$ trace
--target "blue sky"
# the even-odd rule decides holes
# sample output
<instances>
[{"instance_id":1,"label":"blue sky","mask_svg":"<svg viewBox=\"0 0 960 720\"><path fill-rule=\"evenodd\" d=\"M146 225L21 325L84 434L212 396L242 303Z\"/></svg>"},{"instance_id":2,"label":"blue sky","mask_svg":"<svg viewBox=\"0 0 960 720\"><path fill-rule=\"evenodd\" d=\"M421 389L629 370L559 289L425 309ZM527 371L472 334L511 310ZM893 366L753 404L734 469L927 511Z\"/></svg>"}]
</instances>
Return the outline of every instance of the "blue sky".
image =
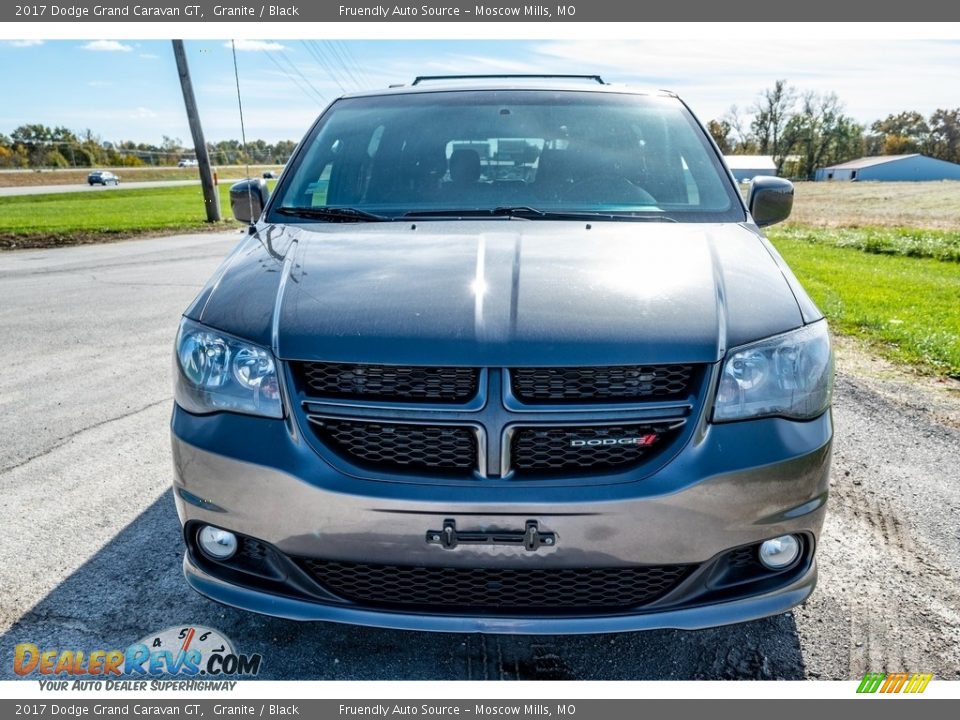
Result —
<instances>
[{"instance_id":1,"label":"blue sky","mask_svg":"<svg viewBox=\"0 0 960 720\"><path fill-rule=\"evenodd\" d=\"M508 72L600 73L607 80L678 91L703 120L723 115L732 104L747 109L759 91L783 77L802 90L836 91L853 117L864 123L909 108L928 114L938 107L960 107L960 40L803 40L787 38L719 38L684 41L678 39L481 41L384 40L332 41L266 40L236 41L248 139L298 139L326 102L347 91L409 81L418 74ZM17 69L4 75L9 100L0 107L0 132L7 133L29 121L92 130L104 139L159 142L163 135L190 140L170 41L145 40L47 41L0 41L0 67ZM210 141L240 137L230 42L222 40L188 40L186 44L205 132Z\"/></svg>"}]
</instances>

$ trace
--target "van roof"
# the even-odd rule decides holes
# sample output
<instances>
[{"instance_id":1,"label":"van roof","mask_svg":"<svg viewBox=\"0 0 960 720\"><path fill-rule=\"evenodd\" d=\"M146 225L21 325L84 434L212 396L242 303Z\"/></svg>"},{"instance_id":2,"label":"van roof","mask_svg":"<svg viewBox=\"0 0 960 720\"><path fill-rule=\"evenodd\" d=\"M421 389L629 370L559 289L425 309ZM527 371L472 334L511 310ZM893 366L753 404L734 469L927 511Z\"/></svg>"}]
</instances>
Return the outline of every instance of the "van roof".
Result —
<instances>
[{"instance_id":1,"label":"van roof","mask_svg":"<svg viewBox=\"0 0 960 720\"><path fill-rule=\"evenodd\" d=\"M621 84L605 83L599 75L527 75L462 75L440 76L418 76L410 85L396 85L383 89L361 91L344 95L343 97L364 97L384 95L458 91L456 90L472 90L476 91L513 89L526 90L572 90L594 92L644 95L666 97L676 97L675 93L665 90L650 90L637 88Z\"/></svg>"}]
</instances>

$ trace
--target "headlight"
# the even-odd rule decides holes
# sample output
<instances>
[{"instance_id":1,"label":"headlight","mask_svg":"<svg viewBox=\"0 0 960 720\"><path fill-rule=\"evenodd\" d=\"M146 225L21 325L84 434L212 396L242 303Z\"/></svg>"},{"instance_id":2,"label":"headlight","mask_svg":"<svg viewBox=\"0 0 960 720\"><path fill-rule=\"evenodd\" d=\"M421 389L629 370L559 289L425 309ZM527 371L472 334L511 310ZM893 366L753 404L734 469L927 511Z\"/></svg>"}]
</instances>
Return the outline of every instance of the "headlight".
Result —
<instances>
[{"instance_id":1,"label":"headlight","mask_svg":"<svg viewBox=\"0 0 960 720\"><path fill-rule=\"evenodd\" d=\"M275 418L283 416L276 365L272 353L268 350L185 319L181 323L176 345L176 364L175 399L180 406L191 413L202 414L224 410Z\"/></svg>"},{"instance_id":2,"label":"headlight","mask_svg":"<svg viewBox=\"0 0 960 720\"><path fill-rule=\"evenodd\" d=\"M733 349L728 354L723 366L713 416L715 422L739 420L768 416L778 416L800 420L811 419L823 413L830 405L833 381L833 359L826 322L821 321L797 330Z\"/></svg>"}]
</instances>

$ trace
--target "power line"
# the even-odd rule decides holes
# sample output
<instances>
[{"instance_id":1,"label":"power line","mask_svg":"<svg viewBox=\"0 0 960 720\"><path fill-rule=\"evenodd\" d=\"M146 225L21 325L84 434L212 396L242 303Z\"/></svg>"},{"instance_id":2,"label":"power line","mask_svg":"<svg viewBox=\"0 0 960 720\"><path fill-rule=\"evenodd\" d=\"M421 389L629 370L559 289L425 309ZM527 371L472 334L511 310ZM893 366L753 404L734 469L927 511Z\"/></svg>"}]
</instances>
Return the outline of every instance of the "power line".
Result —
<instances>
[{"instance_id":1,"label":"power line","mask_svg":"<svg viewBox=\"0 0 960 720\"><path fill-rule=\"evenodd\" d=\"M332 55L334 55L339 61L341 66L358 89L360 88L360 84L350 68L344 57L341 54L336 44L330 41L325 41Z\"/></svg>"},{"instance_id":2,"label":"power line","mask_svg":"<svg viewBox=\"0 0 960 720\"><path fill-rule=\"evenodd\" d=\"M311 89L319 101L321 105L325 105L327 101L323 93L321 93L296 65L285 52L280 55L287 63Z\"/></svg>"},{"instance_id":3,"label":"power line","mask_svg":"<svg viewBox=\"0 0 960 720\"><path fill-rule=\"evenodd\" d=\"M235 76L240 124L241 132L241 140L245 158L245 178L250 179L250 174L249 155L247 151L247 144L239 78L237 57L235 45L235 41L231 38L231 46ZM253 208L252 195L252 190L248 184L247 191L247 195L249 211L249 221L252 226L255 221Z\"/></svg>"},{"instance_id":4,"label":"power line","mask_svg":"<svg viewBox=\"0 0 960 720\"><path fill-rule=\"evenodd\" d=\"M338 81L339 86L340 85L344 92L348 92L346 85L350 85L350 80L341 60L334 55L327 46L319 42L311 41L314 45L319 53L323 55L332 71L334 67L338 76L343 82Z\"/></svg>"},{"instance_id":5,"label":"power line","mask_svg":"<svg viewBox=\"0 0 960 720\"><path fill-rule=\"evenodd\" d=\"M364 82L366 82L368 87L372 87L376 85L376 81L363 65L359 63L348 44L342 41L337 41L350 60L361 75Z\"/></svg>"},{"instance_id":6,"label":"power line","mask_svg":"<svg viewBox=\"0 0 960 720\"><path fill-rule=\"evenodd\" d=\"M271 60L281 73L287 77L290 81L294 83L297 87L304 95L309 96L312 92L306 87L293 75L285 68L283 67L270 51L264 49L264 54ZM315 88L312 94L316 94Z\"/></svg>"},{"instance_id":7,"label":"power line","mask_svg":"<svg viewBox=\"0 0 960 720\"><path fill-rule=\"evenodd\" d=\"M321 67L330 77L340 89L341 93L345 94L347 90L341 82L339 78L325 58L320 54L319 49L313 41L301 41L308 51L321 66Z\"/></svg>"}]
</instances>

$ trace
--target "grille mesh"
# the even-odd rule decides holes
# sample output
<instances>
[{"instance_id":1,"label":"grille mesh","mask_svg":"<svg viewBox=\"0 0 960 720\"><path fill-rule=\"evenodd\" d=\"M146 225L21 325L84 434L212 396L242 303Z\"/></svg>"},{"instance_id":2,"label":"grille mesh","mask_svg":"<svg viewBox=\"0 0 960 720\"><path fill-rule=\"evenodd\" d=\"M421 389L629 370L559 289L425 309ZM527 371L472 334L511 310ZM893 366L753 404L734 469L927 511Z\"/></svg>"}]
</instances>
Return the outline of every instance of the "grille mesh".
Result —
<instances>
[{"instance_id":1,"label":"grille mesh","mask_svg":"<svg viewBox=\"0 0 960 720\"><path fill-rule=\"evenodd\" d=\"M728 561L731 567L739 569L758 567L763 568L759 560L757 546L746 546L731 551L728 555Z\"/></svg>"},{"instance_id":2,"label":"grille mesh","mask_svg":"<svg viewBox=\"0 0 960 720\"><path fill-rule=\"evenodd\" d=\"M693 371L691 365L655 365L641 366L518 368L511 370L511 385L514 395L522 401L530 403L569 402L619 402L658 398L682 397L688 394Z\"/></svg>"},{"instance_id":3,"label":"grille mesh","mask_svg":"<svg viewBox=\"0 0 960 720\"><path fill-rule=\"evenodd\" d=\"M239 555L252 563L262 563L266 558L266 549L262 543L257 540L250 538L244 538L240 544Z\"/></svg>"},{"instance_id":4,"label":"grille mesh","mask_svg":"<svg viewBox=\"0 0 960 720\"><path fill-rule=\"evenodd\" d=\"M630 608L647 604L665 595L689 574L692 566L680 565L607 568L511 569L425 567L359 564L308 559L302 561L303 567L324 587L340 597L365 605L394 606L414 605L421 609L438 608L469 610L534 610L539 611L602 608Z\"/></svg>"},{"instance_id":5,"label":"grille mesh","mask_svg":"<svg viewBox=\"0 0 960 720\"><path fill-rule=\"evenodd\" d=\"M514 431L511 441L511 466L519 470L562 470L609 469L637 463L663 443L664 435L671 432L666 428L649 425L620 425L622 426L520 428ZM603 444L626 440L639 440L630 444ZM578 446L573 445L573 441L591 443Z\"/></svg>"},{"instance_id":6,"label":"grille mesh","mask_svg":"<svg viewBox=\"0 0 960 720\"><path fill-rule=\"evenodd\" d=\"M331 363L303 362L296 364L306 390L319 396L409 402L464 402L475 396L478 390L479 370L474 368L370 365Z\"/></svg>"},{"instance_id":7,"label":"grille mesh","mask_svg":"<svg viewBox=\"0 0 960 720\"><path fill-rule=\"evenodd\" d=\"M381 468L405 469L410 468L457 471L469 471L477 468L478 456L476 436L471 428L452 426L426 426L407 424L381 423L334 419L315 419L314 424L316 433L334 449L365 465Z\"/></svg>"}]
</instances>

